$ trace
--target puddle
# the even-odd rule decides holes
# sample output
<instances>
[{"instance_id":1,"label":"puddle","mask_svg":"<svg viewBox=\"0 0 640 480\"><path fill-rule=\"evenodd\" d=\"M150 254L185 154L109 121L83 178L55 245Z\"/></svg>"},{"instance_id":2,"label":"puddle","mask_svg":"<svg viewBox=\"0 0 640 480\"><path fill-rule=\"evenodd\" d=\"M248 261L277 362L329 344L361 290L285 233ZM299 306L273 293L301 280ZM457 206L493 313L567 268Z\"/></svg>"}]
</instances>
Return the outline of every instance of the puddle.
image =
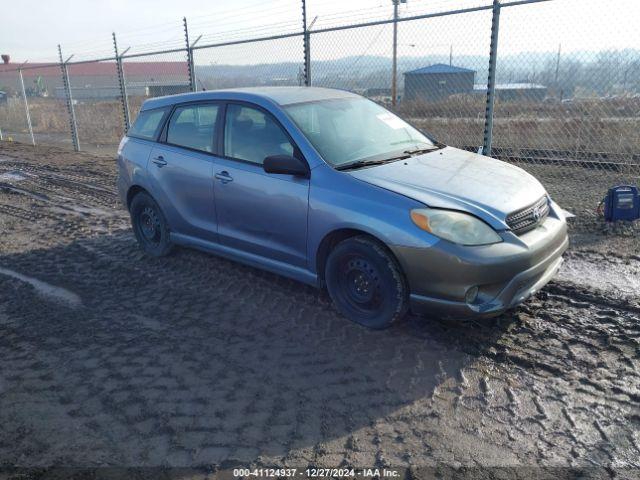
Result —
<instances>
[{"instance_id":1,"label":"puddle","mask_svg":"<svg viewBox=\"0 0 640 480\"><path fill-rule=\"evenodd\" d=\"M0 268L0 274L11 277L31 285L35 288L38 294L49 299L74 307L80 307L82 304L80 297L75 293L61 287L55 286L32 277L27 276L11 270L3 268Z\"/></svg>"},{"instance_id":2,"label":"puddle","mask_svg":"<svg viewBox=\"0 0 640 480\"><path fill-rule=\"evenodd\" d=\"M611 292L619 296L636 296L640 290L640 262L633 261L628 264L620 262L610 262L605 260L578 258L573 257L566 260L556 276L557 280L570 282L577 285Z\"/></svg>"},{"instance_id":3,"label":"puddle","mask_svg":"<svg viewBox=\"0 0 640 480\"><path fill-rule=\"evenodd\" d=\"M10 181L17 182L22 181L28 179L25 176L17 172L10 172L6 173L0 174L0 181Z\"/></svg>"}]
</instances>

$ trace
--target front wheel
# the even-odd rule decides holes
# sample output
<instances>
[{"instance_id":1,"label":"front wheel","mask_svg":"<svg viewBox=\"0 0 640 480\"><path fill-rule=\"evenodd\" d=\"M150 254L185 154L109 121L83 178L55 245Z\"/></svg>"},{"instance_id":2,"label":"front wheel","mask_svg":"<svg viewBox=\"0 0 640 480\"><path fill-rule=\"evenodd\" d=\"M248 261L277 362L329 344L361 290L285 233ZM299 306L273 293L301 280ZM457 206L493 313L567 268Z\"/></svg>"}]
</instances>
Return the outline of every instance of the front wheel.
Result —
<instances>
[{"instance_id":1,"label":"front wheel","mask_svg":"<svg viewBox=\"0 0 640 480\"><path fill-rule=\"evenodd\" d=\"M397 262L382 244L367 236L358 236L344 240L333 249L327 260L325 271L325 279L328 291L337 310L351 320L369 328L378 329L387 328L394 322L404 317L408 309L408 293L403 274Z\"/></svg>"},{"instance_id":2,"label":"front wheel","mask_svg":"<svg viewBox=\"0 0 640 480\"><path fill-rule=\"evenodd\" d=\"M172 249L173 245L169 239L169 230L168 225L164 216L158 205L152 197L146 193L142 192L136 195L131 202L130 211L132 226L137 240L141 248L147 253L155 257L159 257L167 255Z\"/></svg>"}]
</instances>

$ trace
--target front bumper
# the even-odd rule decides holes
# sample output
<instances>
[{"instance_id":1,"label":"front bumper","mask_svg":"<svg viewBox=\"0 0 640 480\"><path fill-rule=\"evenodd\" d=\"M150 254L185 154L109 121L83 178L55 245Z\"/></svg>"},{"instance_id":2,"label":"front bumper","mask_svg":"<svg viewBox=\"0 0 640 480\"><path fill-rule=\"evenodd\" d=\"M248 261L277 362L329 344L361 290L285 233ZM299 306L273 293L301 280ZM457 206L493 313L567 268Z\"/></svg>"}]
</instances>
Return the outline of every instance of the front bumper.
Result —
<instances>
[{"instance_id":1,"label":"front bumper","mask_svg":"<svg viewBox=\"0 0 640 480\"><path fill-rule=\"evenodd\" d=\"M568 247L566 223L557 205L554 213L541 226L520 236L503 231L503 243L478 247L463 247L443 241L424 249L396 247L392 248L404 270L411 290L410 301L411 311L417 314L430 315L446 318L478 318L495 316L521 303L549 282L562 265L562 255ZM472 302L466 302L465 294L472 287L478 287L478 297Z\"/></svg>"}]
</instances>

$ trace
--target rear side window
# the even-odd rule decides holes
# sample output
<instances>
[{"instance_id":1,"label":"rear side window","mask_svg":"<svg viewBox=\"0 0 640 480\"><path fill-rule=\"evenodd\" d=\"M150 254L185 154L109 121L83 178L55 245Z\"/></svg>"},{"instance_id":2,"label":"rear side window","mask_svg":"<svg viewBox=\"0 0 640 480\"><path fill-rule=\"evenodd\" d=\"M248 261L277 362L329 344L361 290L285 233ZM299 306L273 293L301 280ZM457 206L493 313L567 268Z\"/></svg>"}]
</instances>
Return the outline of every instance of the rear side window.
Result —
<instances>
[{"instance_id":1,"label":"rear side window","mask_svg":"<svg viewBox=\"0 0 640 480\"><path fill-rule=\"evenodd\" d=\"M134 123L130 128L128 134L130 136L150 140L155 140L163 123L163 121L169 109L168 107L164 108L154 109L141 111Z\"/></svg>"},{"instance_id":2,"label":"rear side window","mask_svg":"<svg viewBox=\"0 0 640 480\"><path fill-rule=\"evenodd\" d=\"M219 107L218 105L210 104L195 104L177 107L170 119L167 131L167 143L206 152L212 153L214 145L214 135Z\"/></svg>"}]
</instances>

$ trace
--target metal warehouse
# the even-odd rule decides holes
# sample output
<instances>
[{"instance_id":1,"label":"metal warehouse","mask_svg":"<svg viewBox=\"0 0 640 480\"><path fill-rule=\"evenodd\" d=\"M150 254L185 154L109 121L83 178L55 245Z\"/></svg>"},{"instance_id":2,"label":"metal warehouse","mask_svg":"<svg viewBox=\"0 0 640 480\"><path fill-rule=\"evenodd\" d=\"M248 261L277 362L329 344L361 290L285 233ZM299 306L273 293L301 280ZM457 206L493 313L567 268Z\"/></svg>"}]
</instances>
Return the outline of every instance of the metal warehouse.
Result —
<instances>
[{"instance_id":1,"label":"metal warehouse","mask_svg":"<svg viewBox=\"0 0 640 480\"><path fill-rule=\"evenodd\" d=\"M444 64L436 64L421 68L404 73L404 100L412 101L419 100L427 101L431 102L440 100L454 94L463 93L469 93L473 92L476 72L470 69Z\"/></svg>"}]
</instances>

